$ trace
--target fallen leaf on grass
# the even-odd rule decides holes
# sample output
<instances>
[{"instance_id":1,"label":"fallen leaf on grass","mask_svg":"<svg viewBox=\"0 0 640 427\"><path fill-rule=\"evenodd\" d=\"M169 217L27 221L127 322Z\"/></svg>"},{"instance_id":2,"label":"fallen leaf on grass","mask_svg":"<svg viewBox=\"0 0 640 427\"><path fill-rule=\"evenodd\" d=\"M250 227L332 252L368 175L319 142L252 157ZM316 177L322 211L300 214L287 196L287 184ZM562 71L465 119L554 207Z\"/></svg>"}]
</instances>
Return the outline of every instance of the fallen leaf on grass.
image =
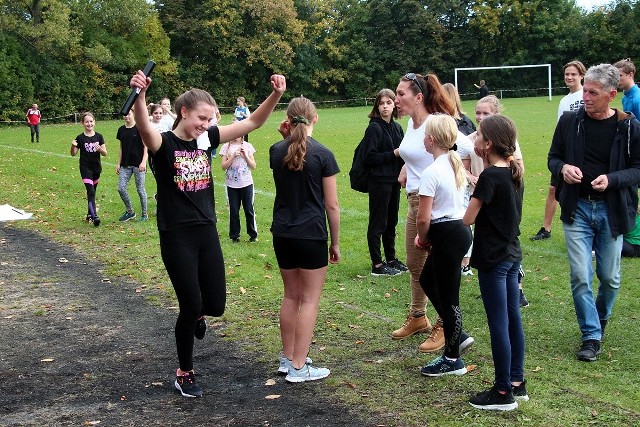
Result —
<instances>
[{"instance_id":1,"label":"fallen leaf on grass","mask_svg":"<svg viewBox=\"0 0 640 427\"><path fill-rule=\"evenodd\" d=\"M549 276L546 276L542 278L543 281L547 281L551 279L550 278Z\"/></svg>"},{"instance_id":2,"label":"fallen leaf on grass","mask_svg":"<svg viewBox=\"0 0 640 427\"><path fill-rule=\"evenodd\" d=\"M272 386L276 384L276 381L273 379L269 379L265 382L265 386Z\"/></svg>"},{"instance_id":3,"label":"fallen leaf on grass","mask_svg":"<svg viewBox=\"0 0 640 427\"><path fill-rule=\"evenodd\" d=\"M366 342L363 340L358 340L356 341L355 342L356 345L364 344Z\"/></svg>"},{"instance_id":4,"label":"fallen leaf on grass","mask_svg":"<svg viewBox=\"0 0 640 427\"><path fill-rule=\"evenodd\" d=\"M591 411L591 415L592 417L596 417L598 416L598 412L596 410L592 409Z\"/></svg>"},{"instance_id":5,"label":"fallen leaf on grass","mask_svg":"<svg viewBox=\"0 0 640 427\"><path fill-rule=\"evenodd\" d=\"M269 395L265 396L265 399L270 400L272 400L277 399L281 397L281 395L277 394L273 394L275 395Z\"/></svg>"},{"instance_id":6,"label":"fallen leaf on grass","mask_svg":"<svg viewBox=\"0 0 640 427\"><path fill-rule=\"evenodd\" d=\"M9 315L2 318L6 319L10 319L14 316L11 315Z\"/></svg>"},{"instance_id":7,"label":"fallen leaf on grass","mask_svg":"<svg viewBox=\"0 0 640 427\"><path fill-rule=\"evenodd\" d=\"M271 279L274 278L270 275L265 275L264 278L267 279Z\"/></svg>"},{"instance_id":8,"label":"fallen leaf on grass","mask_svg":"<svg viewBox=\"0 0 640 427\"><path fill-rule=\"evenodd\" d=\"M539 366L535 366L537 367L531 371L534 372L538 372L542 370L543 369Z\"/></svg>"},{"instance_id":9,"label":"fallen leaf on grass","mask_svg":"<svg viewBox=\"0 0 640 427\"><path fill-rule=\"evenodd\" d=\"M348 382L346 383L345 384L345 385L352 389L356 389L357 388L356 384Z\"/></svg>"},{"instance_id":10,"label":"fallen leaf on grass","mask_svg":"<svg viewBox=\"0 0 640 427\"><path fill-rule=\"evenodd\" d=\"M384 294L385 299L386 298L390 298L391 296L391 294L387 292L387 293Z\"/></svg>"},{"instance_id":11,"label":"fallen leaf on grass","mask_svg":"<svg viewBox=\"0 0 640 427\"><path fill-rule=\"evenodd\" d=\"M467 365L466 370L467 368L467 372L471 372L477 369L477 365L473 364L469 365Z\"/></svg>"}]
</instances>

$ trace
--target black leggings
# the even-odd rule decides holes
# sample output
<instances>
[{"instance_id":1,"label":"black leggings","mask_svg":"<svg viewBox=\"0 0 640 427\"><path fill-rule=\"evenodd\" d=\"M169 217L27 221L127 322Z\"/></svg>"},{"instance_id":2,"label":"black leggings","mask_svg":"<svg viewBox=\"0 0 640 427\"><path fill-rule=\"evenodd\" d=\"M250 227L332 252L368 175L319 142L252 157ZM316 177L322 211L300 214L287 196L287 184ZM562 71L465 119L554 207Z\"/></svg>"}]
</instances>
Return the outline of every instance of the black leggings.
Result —
<instances>
[{"instance_id":1,"label":"black leggings","mask_svg":"<svg viewBox=\"0 0 640 427\"><path fill-rule=\"evenodd\" d=\"M189 371L193 369L193 351L195 327L197 319L203 315L214 316L220 316L224 313L226 298L226 289L224 263L218 235L215 224L188 227L176 230L159 232L161 253L164 264L173 286L178 300L180 309L175 328L175 333L177 352L181 371Z\"/></svg>"},{"instance_id":2,"label":"black leggings","mask_svg":"<svg viewBox=\"0 0 640 427\"><path fill-rule=\"evenodd\" d=\"M442 319L445 336L445 346L444 355L451 358L459 358L459 351L460 337L462 330L462 317L459 302L459 294L461 274L460 264L470 245L472 240L470 228L464 225L461 220L456 220L431 224L428 236L432 246L420 276L420 285L436 310L438 314Z\"/></svg>"}]
</instances>

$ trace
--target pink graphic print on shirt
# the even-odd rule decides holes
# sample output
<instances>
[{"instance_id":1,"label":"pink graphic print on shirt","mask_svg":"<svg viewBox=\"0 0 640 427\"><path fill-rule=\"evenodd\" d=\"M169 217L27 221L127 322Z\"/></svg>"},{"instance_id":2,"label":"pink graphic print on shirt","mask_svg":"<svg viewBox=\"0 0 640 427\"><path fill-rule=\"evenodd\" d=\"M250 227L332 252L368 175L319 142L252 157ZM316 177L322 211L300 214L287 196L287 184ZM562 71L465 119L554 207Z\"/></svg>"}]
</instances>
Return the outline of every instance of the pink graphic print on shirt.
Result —
<instances>
[{"instance_id":1,"label":"pink graphic print on shirt","mask_svg":"<svg viewBox=\"0 0 640 427\"><path fill-rule=\"evenodd\" d=\"M193 151L175 151L174 155L175 159L174 167L175 173L174 181L179 190L187 192L193 192L205 189L211 185L210 176L210 165L206 153L202 150L197 150Z\"/></svg>"},{"instance_id":2,"label":"pink graphic print on shirt","mask_svg":"<svg viewBox=\"0 0 640 427\"><path fill-rule=\"evenodd\" d=\"M87 153L93 153L98 152L99 142L97 141L93 142L85 142L84 144L84 148Z\"/></svg>"}]
</instances>

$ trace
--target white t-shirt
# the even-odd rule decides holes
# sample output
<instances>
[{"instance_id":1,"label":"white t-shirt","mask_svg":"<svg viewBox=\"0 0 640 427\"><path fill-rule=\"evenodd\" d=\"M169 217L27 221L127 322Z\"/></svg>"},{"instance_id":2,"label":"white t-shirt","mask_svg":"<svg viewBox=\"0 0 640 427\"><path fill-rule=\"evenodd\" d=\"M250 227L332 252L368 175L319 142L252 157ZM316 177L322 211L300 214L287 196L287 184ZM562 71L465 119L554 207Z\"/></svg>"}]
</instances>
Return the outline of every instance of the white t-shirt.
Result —
<instances>
[{"instance_id":1,"label":"white t-shirt","mask_svg":"<svg viewBox=\"0 0 640 427\"><path fill-rule=\"evenodd\" d=\"M234 158L231 164L227 169L225 175L225 185L232 188L243 188L253 184L252 173L245 157L241 155ZM243 141L242 144L230 144L228 143L221 145L219 152L222 159L228 153L235 152L243 148L248 156L252 155L257 151L249 142Z\"/></svg>"},{"instance_id":2,"label":"white t-shirt","mask_svg":"<svg viewBox=\"0 0 640 427\"><path fill-rule=\"evenodd\" d=\"M201 149L205 150L209 148L211 146L208 135L208 131L204 131L197 139L197 145L199 149ZM216 125L218 124L217 118L214 113L214 117L208 123L209 127Z\"/></svg>"},{"instance_id":3,"label":"white t-shirt","mask_svg":"<svg viewBox=\"0 0 640 427\"><path fill-rule=\"evenodd\" d=\"M167 126L167 123L163 120L161 120L161 121L157 123L152 121L150 122L152 127L157 131L161 133L172 130L172 126Z\"/></svg>"},{"instance_id":4,"label":"white t-shirt","mask_svg":"<svg viewBox=\"0 0 640 427\"><path fill-rule=\"evenodd\" d=\"M577 111L580 107L584 105L583 98L583 89L581 89L573 93L570 93L561 99L558 108L558 120L562 116L563 112L568 111Z\"/></svg>"},{"instance_id":5,"label":"white t-shirt","mask_svg":"<svg viewBox=\"0 0 640 427\"><path fill-rule=\"evenodd\" d=\"M429 166L423 172L421 178L418 192L422 196L429 196L433 197L433 203L431 215L431 222L438 222L462 219L465 211L463 204L464 200L465 184L457 189L455 173L447 155L441 155Z\"/></svg>"},{"instance_id":6,"label":"white t-shirt","mask_svg":"<svg viewBox=\"0 0 640 427\"><path fill-rule=\"evenodd\" d=\"M164 114L161 120L161 122L168 130L172 130L175 119L174 119L168 114Z\"/></svg>"},{"instance_id":7,"label":"white t-shirt","mask_svg":"<svg viewBox=\"0 0 640 427\"><path fill-rule=\"evenodd\" d=\"M426 119L419 128L415 129L411 117L408 122L407 129L399 147L400 157L404 160L407 174L407 179L406 190L408 194L418 190L421 176L426 167L433 163L433 156L425 150L424 142Z\"/></svg>"}]
</instances>

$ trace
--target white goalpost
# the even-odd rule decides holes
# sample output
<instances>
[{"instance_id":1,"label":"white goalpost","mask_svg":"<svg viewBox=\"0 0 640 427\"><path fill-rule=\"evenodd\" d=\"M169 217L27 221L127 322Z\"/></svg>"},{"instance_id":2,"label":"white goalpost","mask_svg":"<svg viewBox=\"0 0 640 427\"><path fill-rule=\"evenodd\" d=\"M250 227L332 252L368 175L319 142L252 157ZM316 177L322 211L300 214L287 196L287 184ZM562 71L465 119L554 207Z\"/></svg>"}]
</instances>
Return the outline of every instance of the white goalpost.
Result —
<instances>
[{"instance_id":1,"label":"white goalpost","mask_svg":"<svg viewBox=\"0 0 640 427\"><path fill-rule=\"evenodd\" d=\"M521 65L503 66L481 67L476 67L454 68L454 83L457 90L458 88L458 71L479 70L491 70L504 69L525 68L529 68L546 67L548 72L548 93L549 101L553 100L552 99L552 91L551 68L551 64L540 64L536 65Z\"/></svg>"}]
</instances>

